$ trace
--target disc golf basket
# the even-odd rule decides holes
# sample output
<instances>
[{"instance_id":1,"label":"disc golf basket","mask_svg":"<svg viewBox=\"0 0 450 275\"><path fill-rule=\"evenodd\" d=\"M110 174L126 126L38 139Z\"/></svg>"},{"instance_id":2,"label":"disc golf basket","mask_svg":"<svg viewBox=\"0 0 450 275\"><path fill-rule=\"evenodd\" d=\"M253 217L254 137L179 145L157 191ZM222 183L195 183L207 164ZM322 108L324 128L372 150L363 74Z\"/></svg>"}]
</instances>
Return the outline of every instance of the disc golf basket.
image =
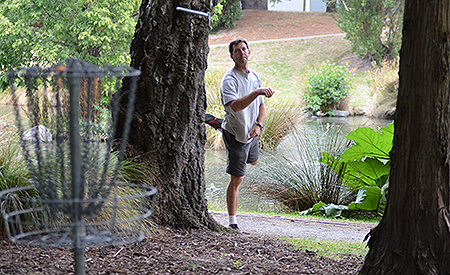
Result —
<instances>
[{"instance_id":1,"label":"disc golf basket","mask_svg":"<svg viewBox=\"0 0 450 275\"><path fill-rule=\"evenodd\" d=\"M50 247L73 246L75 274L85 274L84 252L86 246L100 246L131 243L143 239L144 235L141 231L143 221L151 215L151 206L156 190L145 184L124 183L119 173L133 113L135 92L140 71L127 67L98 67L79 59L69 59L48 69L36 68L22 69L9 74L15 108L17 126L21 139L22 151L29 170L30 185L8 189L0 192L1 210L5 223L5 228L11 241L17 244ZM121 100L121 82L125 77L130 85L125 120L121 121L122 135L119 141L114 140L119 122L119 100ZM20 82L26 86L26 112L29 122L20 113L18 102L19 96L15 84ZM108 108L102 106L102 97L117 92L110 100ZM24 127L32 128L25 132Z\"/></svg>"}]
</instances>

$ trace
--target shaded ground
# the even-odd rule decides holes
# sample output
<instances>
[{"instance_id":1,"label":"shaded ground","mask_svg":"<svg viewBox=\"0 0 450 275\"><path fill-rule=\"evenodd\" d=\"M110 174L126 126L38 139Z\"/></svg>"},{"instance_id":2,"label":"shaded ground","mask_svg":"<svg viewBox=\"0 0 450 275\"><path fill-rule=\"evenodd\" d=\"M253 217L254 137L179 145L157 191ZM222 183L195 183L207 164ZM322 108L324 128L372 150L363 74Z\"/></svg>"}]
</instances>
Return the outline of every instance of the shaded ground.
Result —
<instances>
[{"instance_id":1,"label":"shaded ground","mask_svg":"<svg viewBox=\"0 0 450 275\"><path fill-rule=\"evenodd\" d=\"M167 229L138 243L129 245L110 247L90 248L86 249L86 274L355 274L361 264L361 259L336 260L315 256L315 254L296 251L289 245L285 244L270 237L202 231L176 231ZM73 257L70 249L45 249L33 247L18 247L3 239L0 243L0 274L73 274Z\"/></svg>"},{"instance_id":2,"label":"shaded ground","mask_svg":"<svg viewBox=\"0 0 450 275\"><path fill-rule=\"evenodd\" d=\"M311 235L328 230L334 231L339 226L346 235L351 237L355 235L348 226L344 225L309 222L306 220L301 223L297 221L284 223L276 219L265 221L255 219L244 224L244 218L240 216L244 234L217 233L206 231L180 231L169 229L164 229L136 244L97 248L87 248L86 253L86 274L356 274L362 263L361 259L334 260L315 256L315 254L296 251L290 246L273 237L285 235L279 228L296 232L306 228ZM330 14L294 12L258 11L244 11L242 19L236 22L236 26L229 30L222 31L210 37L210 44L227 43L237 36L242 36L250 41L338 33L340 32ZM73 257L71 249L55 249L17 246L5 239L0 239L0 274L73 274ZM371 228L356 227L363 236ZM213 213L219 221L219 216Z\"/></svg>"}]
</instances>

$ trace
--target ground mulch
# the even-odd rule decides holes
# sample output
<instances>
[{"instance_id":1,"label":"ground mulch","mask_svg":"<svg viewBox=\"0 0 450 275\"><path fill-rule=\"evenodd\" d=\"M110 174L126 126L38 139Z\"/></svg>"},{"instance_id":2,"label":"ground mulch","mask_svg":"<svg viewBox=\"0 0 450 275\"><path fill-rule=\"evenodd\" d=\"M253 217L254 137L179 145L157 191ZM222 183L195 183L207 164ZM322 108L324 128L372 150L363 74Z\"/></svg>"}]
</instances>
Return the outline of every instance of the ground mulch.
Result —
<instances>
[{"instance_id":1,"label":"ground mulch","mask_svg":"<svg viewBox=\"0 0 450 275\"><path fill-rule=\"evenodd\" d=\"M267 236L244 234L220 233L201 230L176 230L164 228L140 242L133 244L108 247L86 248L86 274L356 274L362 264L362 259L349 257L344 260L338 260L320 257L314 252L304 252L296 250L290 245L273 237ZM234 37L241 36L251 41L339 33L339 29L334 22L333 15L321 13L260 11L244 11L241 20L237 21L235 26L228 30L222 30L210 37L210 44L229 43ZM44 248L29 246L17 246L4 238L0 240L0 274L56 274L73 274L73 255L70 248Z\"/></svg>"},{"instance_id":2,"label":"ground mulch","mask_svg":"<svg viewBox=\"0 0 450 275\"><path fill-rule=\"evenodd\" d=\"M179 230L165 229L156 234L140 242L133 244L109 247L86 248L86 274L355 274L363 260L350 257L345 260L337 260L317 256L315 252L304 252L296 250L290 245L270 237L255 236L242 234L222 233L198 230ZM70 248L54 248L50 249L30 246L17 246L4 239L0 243L0 274L73 274L73 255Z\"/></svg>"}]
</instances>

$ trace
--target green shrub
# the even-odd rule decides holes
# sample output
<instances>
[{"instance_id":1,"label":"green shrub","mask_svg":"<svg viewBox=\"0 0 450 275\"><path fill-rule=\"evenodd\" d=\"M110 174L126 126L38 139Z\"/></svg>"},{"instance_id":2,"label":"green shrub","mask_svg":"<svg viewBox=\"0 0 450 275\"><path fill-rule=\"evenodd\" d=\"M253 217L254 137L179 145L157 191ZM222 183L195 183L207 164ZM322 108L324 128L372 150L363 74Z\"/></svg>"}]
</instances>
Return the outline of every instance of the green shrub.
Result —
<instances>
[{"instance_id":1,"label":"green shrub","mask_svg":"<svg viewBox=\"0 0 450 275\"><path fill-rule=\"evenodd\" d=\"M343 211L370 212L376 215L381 216L384 211L389 184L390 158L389 154L392 148L394 128L394 124L392 123L376 130L368 127L361 127L349 133L346 137L352 142L352 146L345 150L342 154L338 154L329 152L324 152L322 157L319 161L325 164L336 172L342 173L346 183L352 190L358 190L356 200L348 205L335 205L320 201L309 209L301 212L300 214L311 214L319 212L331 217L340 217Z\"/></svg>"},{"instance_id":2,"label":"green shrub","mask_svg":"<svg viewBox=\"0 0 450 275\"><path fill-rule=\"evenodd\" d=\"M326 61L318 71L312 72L309 74L307 87L303 99L307 105L305 108L315 114L319 111L330 115L334 115L332 109L336 107L337 104L339 104L341 99L347 96L349 90L352 86L351 81L347 79L348 73L348 65L336 65Z\"/></svg>"},{"instance_id":3,"label":"green shrub","mask_svg":"<svg viewBox=\"0 0 450 275\"><path fill-rule=\"evenodd\" d=\"M338 14L338 18L337 22L342 31L346 33L345 38L352 43L352 51L362 57L367 55L378 64L384 60L391 60L397 57L401 46L402 36L402 26L403 20L404 0L367 0L363 1L357 0L348 0L346 1L337 1L336 5Z\"/></svg>"},{"instance_id":4,"label":"green shrub","mask_svg":"<svg viewBox=\"0 0 450 275\"><path fill-rule=\"evenodd\" d=\"M218 4L215 8L215 12L211 19L211 23L213 31L217 31L220 27L231 28L234 24L235 21L240 19L242 14L241 5L241 0L220 0Z\"/></svg>"}]
</instances>

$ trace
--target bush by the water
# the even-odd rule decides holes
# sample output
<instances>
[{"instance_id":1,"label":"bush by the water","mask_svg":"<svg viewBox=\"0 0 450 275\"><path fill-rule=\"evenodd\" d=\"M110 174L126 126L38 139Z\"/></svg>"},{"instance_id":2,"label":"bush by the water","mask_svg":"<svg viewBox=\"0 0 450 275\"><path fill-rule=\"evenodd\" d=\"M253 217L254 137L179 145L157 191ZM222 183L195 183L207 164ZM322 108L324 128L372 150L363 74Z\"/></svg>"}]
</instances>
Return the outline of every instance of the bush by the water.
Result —
<instances>
[{"instance_id":1,"label":"bush by the water","mask_svg":"<svg viewBox=\"0 0 450 275\"><path fill-rule=\"evenodd\" d=\"M348 65L337 65L326 61L319 70L309 73L308 82L303 98L306 104L306 109L315 114L319 111L321 111L326 114L334 115L332 110L340 103L341 99L347 96L349 91L352 86L351 80L347 79L348 73Z\"/></svg>"}]
</instances>

